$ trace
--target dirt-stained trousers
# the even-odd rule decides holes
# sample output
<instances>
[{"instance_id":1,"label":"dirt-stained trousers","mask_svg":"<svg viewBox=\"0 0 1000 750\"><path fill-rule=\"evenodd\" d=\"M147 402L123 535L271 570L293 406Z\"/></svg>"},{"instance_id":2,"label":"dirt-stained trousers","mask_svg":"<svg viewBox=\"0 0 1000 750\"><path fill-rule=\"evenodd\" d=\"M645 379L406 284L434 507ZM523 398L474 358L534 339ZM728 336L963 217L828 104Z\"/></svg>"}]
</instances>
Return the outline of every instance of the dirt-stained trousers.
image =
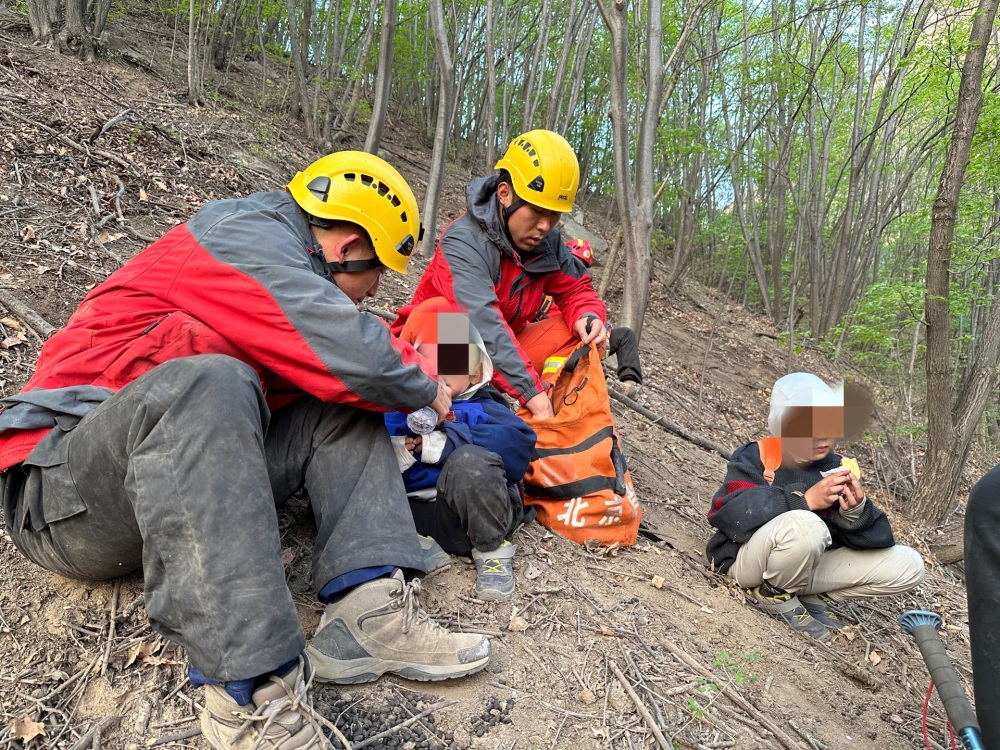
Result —
<instances>
[{"instance_id":1,"label":"dirt-stained trousers","mask_svg":"<svg viewBox=\"0 0 1000 750\"><path fill-rule=\"evenodd\" d=\"M507 486L502 458L484 447L476 445L463 445L456 449L445 462L438 480L436 499L431 501L410 500L410 508L418 532L431 537L449 554L469 556L473 548L483 552L493 551L503 543L525 519L525 510L520 496L516 490Z\"/></svg>"},{"instance_id":2,"label":"dirt-stained trousers","mask_svg":"<svg viewBox=\"0 0 1000 750\"><path fill-rule=\"evenodd\" d=\"M351 570L384 565L419 569L422 557L394 454L381 415L305 396L270 414L257 375L250 366L222 355L203 355L164 362L118 392L69 429L55 427L21 465L4 474L3 509L13 541L27 557L44 568L73 578L105 579L143 569L146 611L155 630L186 648L192 665L207 677L222 682L255 677L294 659L304 648L303 632L284 575L275 505L305 485L318 529L311 568L316 587Z\"/></svg>"}]
</instances>

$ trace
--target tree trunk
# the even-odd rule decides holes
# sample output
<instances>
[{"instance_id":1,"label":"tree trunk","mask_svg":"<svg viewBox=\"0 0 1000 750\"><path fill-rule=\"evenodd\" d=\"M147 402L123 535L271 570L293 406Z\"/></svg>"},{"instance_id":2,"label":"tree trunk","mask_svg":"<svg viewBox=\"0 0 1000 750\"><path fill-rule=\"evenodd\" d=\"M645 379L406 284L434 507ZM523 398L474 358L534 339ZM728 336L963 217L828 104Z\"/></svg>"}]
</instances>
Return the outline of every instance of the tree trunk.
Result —
<instances>
[{"instance_id":1,"label":"tree trunk","mask_svg":"<svg viewBox=\"0 0 1000 750\"><path fill-rule=\"evenodd\" d=\"M196 4L194 0L189 0L189 26L187 71L188 91L187 100L190 106L202 105L203 100L202 95L198 61L199 56L198 43L199 36L197 26Z\"/></svg>"},{"instance_id":2,"label":"tree trunk","mask_svg":"<svg viewBox=\"0 0 1000 750\"><path fill-rule=\"evenodd\" d=\"M287 5L292 62L296 76L298 95L298 102L308 138L315 143L318 139L318 127L311 99L308 94L308 78L309 62L307 58L308 42L314 0L304 0L301 23L296 8L296 0L287 0Z\"/></svg>"},{"instance_id":3,"label":"tree trunk","mask_svg":"<svg viewBox=\"0 0 1000 750\"><path fill-rule=\"evenodd\" d=\"M93 37L96 40L100 40L103 35L106 28L111 5L111 0L96 0L94 8Z\"/></svg>"},{"instance_id":4,"label":"tree trunk","mask_svg":"<svg viewBox=\"0 0 1000 750\"><path fill-rule=\"evenodd\" d=\"M485 166L487 170L492 170L497 160L498 147L497 140L497 119L495 115L496 99L496 53L494 41L494 34L493 17L494 9L493 0L486 0L485 56L486 70L486 99L487 105L484 115L487 126L485 156Z\"/></svg>"},{"instance_id":5,"label":"tree trunk","mask_svg":"<svg viewBox=\"0 0 1000 750\"><path fill-rule=\"evenodd\" d=\"M450 49L444 18L442 0L428 0L435 45L435 57L440 77L440 82L433 153L423 211L424 238L419 251L423 256L429 254L429 249L435 247L437 214L444 171L454 90L454 65Z\"/></svg>"},{"instance_id":6,"label":"tree trunk","mask_svg":"<svg viewBox=\"0 0 1000 750\"><path fill-rule=\"evenodd\" d=\"M339 129L350 132L353 127L354 116L360 92L363 74L367 67L368 56L374 35L374 28L377 11L381 4L381 0L373 0L364 35L354 67L357 76L351 82L348 87L350 94L349 101L346 93L342 100L342 111L339 124Z\"/></svg>"},{"instance_id":7,"label":"tree trunk","mask_svg":"<svg viewBox=\"0 0 1000 750\"><path fill-rule=\"evenodd\" d=\"M65 24L58 37L60 51L64 54L77 54L88 63L92 63L95 59L93 39L85 23L85 10L86 0L65 0Z\"/></svg>"},{"instance_id":8,"label":"tree trunk","mask_svg":"<svg viewBox=\"0 0 1000 750\"><path fill-rule=\"evenodd\" d=\"M396 0L384 0L382 10L382 26L380 40L379 67L371 119L364 146L365 151L373 154L377 153L388 110L392 77L393 43L396 24Z\"/></svg>"},{"instance_id":9,"label":"tree trunk","mask_svg":"<svg viewBox=\"0 0 1000 750\"><path fill-rule=\"evenodd\" d=\"M52 18L52 3L48 0L27 0L28 15L34 41L48 46L53 40L53 26L58 23L58 16Z\"/></svg>"},{"instance_id":10,"label":"tree trunk","mask_svg":"<svg viewBox=\"0 0 1000 750\"><path fill-rule=\"evenodd\" d=\"M932 212L928 254L925 301L928 444L924 467L912 499L912 514L916 518L934 525L940 524L954 507L956 492L970 445L973 428L982 412L989 394L988 385L995 383L996 350L1000 350L1000 302L994 301L991 313L992 331L986 334L995 340L983 343L978 360L973 366L954 420L952 416L952 383L949 366L950 342L950 269L952 244L960 193L983 100L982 81L985 56L999 0L981 0L973 21L969 48L964 62L956 109L954 132L947 154Z\"/></svg>"}]
</instances>

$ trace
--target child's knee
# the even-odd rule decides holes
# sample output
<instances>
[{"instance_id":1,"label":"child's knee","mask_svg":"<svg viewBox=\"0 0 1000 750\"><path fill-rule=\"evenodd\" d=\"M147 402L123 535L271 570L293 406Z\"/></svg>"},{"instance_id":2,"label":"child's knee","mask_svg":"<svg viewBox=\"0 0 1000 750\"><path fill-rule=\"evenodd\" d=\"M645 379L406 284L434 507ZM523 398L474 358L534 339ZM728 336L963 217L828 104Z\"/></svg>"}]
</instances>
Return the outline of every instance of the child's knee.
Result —
<instances>
[{"instance_id":1,"label":"child's knee","mask_svg":"<svg viewBox=\"0 0 1000 750\"><path fill-rule=\"evenodd\" d=\"M793 510L780 515L777 533L781 540L783 546L787 548L800 548L805 552L817 551L821 552L831 544L831 538L829 530L823 520L817 515L811 511L803 510Z\"/></svg>"},{"instance_id":2,"label":"child's knee","mask_svg":"<svg viewBox=\"0 0 1000 750\"><path fill-rule=\"evenodd\" d=\"M897 545L894 549L897 556L897 580L901 592L910 590L923 582L926 574L926 568L922 557L918 551L909 547Z\"/></svg>"}]
</instances>

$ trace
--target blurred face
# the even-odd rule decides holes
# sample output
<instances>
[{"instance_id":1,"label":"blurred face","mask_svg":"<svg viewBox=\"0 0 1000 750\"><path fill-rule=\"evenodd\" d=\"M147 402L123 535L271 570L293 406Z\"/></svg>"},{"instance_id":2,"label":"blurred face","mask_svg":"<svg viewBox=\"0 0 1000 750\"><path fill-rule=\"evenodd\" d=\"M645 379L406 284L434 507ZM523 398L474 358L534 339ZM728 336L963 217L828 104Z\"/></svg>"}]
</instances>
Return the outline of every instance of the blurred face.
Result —
<instances>
[{"instance_id":1,"label":"blurred face","mask_svg":"<svg viewBox=\"0 0 1000 750\"><path fill-rule=\"evenodd\" d=\"M516 250L528 253L532 252L538 245L558 223L561 216L559 212L541 208L528 203L524 203L507 216L507 228ZM501 183L497 190L498 199L505 208L509 208L518 198L509 184Z\"/></svg>"},{"instance_id":2,"label":"blurred face","mask_svg":"<svg viewBox=\"0 0 1000 750\"><path fill-rule=\"evenodd\" d=\"M797 464L805 464L819 461L826 457L833 449L837 438L844 437L844 409L840 407L792 407L787 409L782 421L782 449L784 454Z\"/></svg>"},{"instance_id":3,"label":"blurred face","mask_svg":"<svg viewBox=\"0 0 1000 750\"><path fill-rule=\"evenodd\" d=\"M425 358L438 373L438 380L444 383L453 399L481 381L483 373L482 363L476 366L472 374L468 374L468 364L467 360L463 372L460 368L442 363L438 344L421 343L416 346L416 350Z\"/></svg>"}]
</instances>

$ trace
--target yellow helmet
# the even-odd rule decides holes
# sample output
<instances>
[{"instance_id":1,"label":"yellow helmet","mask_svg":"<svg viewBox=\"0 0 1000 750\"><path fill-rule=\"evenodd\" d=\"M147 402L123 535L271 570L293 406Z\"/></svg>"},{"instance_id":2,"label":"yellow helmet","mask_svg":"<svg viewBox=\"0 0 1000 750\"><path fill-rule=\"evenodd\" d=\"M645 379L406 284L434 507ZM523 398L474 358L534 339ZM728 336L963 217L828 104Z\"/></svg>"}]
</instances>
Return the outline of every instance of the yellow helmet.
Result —
<instances>
[{"instance_id":1,"label":"yellow helmet","mask_svg":"<svg viewBox=\"0 0 1000 750\"><path fill-rule=\"evenodd\" d=\"M504 169L510 174L514 191L519 198L542 208L563 213L572 210L579 183L579 165L573 149L561 135L548 130L539 129L527 132L514 138L504 154L496 164L494 169Z\"/></svg>"},{"instance_id":2,"label":"yellow helmet","mask_svg":"<svg viewBox=\"0 0 1000 750\"><path fill-rule=\"evenodd\" d=\"M422 234L416 199L403 177L386 161L369 153L354 151L342 151L322 157L294 176L286 187L299 206L309 215L323 219L353 222L367 231L379 260L390 269L405 275L410 258Z\"/></svg>"}]
</instances>

